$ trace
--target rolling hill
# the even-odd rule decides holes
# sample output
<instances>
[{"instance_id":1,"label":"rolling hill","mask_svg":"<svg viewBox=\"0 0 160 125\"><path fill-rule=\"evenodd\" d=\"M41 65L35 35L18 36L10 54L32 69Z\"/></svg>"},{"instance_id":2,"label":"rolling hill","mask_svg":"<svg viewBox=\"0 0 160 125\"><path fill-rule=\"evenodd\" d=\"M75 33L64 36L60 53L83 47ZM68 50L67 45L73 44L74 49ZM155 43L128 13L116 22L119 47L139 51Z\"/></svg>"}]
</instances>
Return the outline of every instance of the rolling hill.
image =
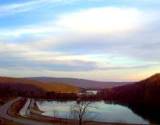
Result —
<instances>
[{"instance_id":1,"label":"rolling hill","mask_svg":"<svg viewBox=\"0 0 160 125\"><path fill-rule=\"evenodd\" d=\"M103 95L105 99L110 100L111 100L122 103L126 104L137 105L150 106L159 107L160 103L160 74L156 74L146 79L129 85L125 85L123 86L117 87L110 89L104 89L101 94Z\"/></svg>"},{"instance_id":2,"label":"rolling hill","mask_svg":"<svg viewBox=\"0 0 160 125\"><path fill-rule=\"evenodd\" d=\"M46 77L29 77L31 78L26 78L29 79L34 80L42 82L51 82L55 83L53 82L64 83L70 85L80 87L78 88L91 89L97 89L110 88L118 86L126 85L127 84L131 84L128 82L103 82L99 81L87 80L83 79L69 78L62 78Z\"/></svg>"},{"instance_id":3,"label":"rolling hill","mask_svg":"<svg viewBox=\"0 0 160 125\"><path fill-rule=\"evenodd\" d=\"M100 95L108 102L109 101L116 103L122 104L127 106L131 108L135 113L141 116L145 119L150 119L151 122L155 124L160 124L160 84L160 74L156 74L144 80L128 85L125 85L120 87L116 87L111 89L104 89L101 93Z\"/></svg>"},{"instance_id":4,"label":"rolling hill","mask_svg":"<svg viewBox=\"0 0 160 125\"><path fill-rule=\"evenodd\" d=\"M48 92L66 93L77 93L79 90L79 88L74 86L69 85L61 83L51 83L49 82L45 83L34 80L32 80L21 78L16 78L4 77L0 77L0 95L5 95L9 96L13 94L14 95L18 95L23 96L23 95L32 97L37 96L41 96Z\"/></svg>"}]
</instances>

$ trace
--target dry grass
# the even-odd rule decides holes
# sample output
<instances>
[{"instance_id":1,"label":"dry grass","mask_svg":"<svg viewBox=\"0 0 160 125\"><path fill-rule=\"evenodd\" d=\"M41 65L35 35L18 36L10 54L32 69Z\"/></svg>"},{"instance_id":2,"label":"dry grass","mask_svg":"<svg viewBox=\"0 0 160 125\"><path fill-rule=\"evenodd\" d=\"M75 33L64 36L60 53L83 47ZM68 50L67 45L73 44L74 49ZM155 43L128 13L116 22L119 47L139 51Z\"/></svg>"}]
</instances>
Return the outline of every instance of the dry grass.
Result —
<instances>
[{"instance_id":1,"label":"dry grass","mask_svg":"<svg viewBox=\"0 0 160 125\"><path fill-rule=\"evenodd\" d=\"M22 78L18 78L4 77L0 77L0 85L12 85L10 86L19 84L22 85L32 85L34 87L41 89L45 91L49 92L53 91L52 92L69 93L75 93L79 92L79 88L74 86L62 83L52 82L41 82L34 80L30 80Z\"/></svg>"},{"instance_id":2,"label":"dry grass","mask_svg":"<svg viewBox=\"0 0 160 125\"><path fill-rule=\"evenodd\" d=\"M53 91L59 93L75 93L79 92L79 88L71 85L60 83L55 83L57 82L51 83L53 82L46 82L48 83L43 83L39 84L38 82L38 84L36 83L34 84L46 91L51 92Z\"/></svg>"}]
</instances>

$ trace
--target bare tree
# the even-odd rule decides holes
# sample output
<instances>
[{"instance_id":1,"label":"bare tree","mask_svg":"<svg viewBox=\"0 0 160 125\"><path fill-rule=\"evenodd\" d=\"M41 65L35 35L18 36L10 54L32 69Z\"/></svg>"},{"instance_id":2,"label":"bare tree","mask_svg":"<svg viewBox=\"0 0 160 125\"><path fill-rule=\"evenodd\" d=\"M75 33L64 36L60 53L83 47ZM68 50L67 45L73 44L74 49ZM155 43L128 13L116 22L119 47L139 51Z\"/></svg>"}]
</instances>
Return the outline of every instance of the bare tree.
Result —
<instances>
[{"instance_id":1,"label":"bare tree","mask_svg":"<svg viewBox=\"0 0 160 125\"><path fill-rule=\"evenodd\" d=\"M53 116L55 119L58 115L58 111L57 110L53 110Z\"/></svg>"},{"instance_id":2,"label":"bare tree","mask_svg":"<svg viewBox=\"0 0 160 125\"><path fill-rule=\"evenodd\" d=\"M86 114L88 113L89 109L90 107L91 109L91 102L81 101L78 102L71 107L71 113L72 117L73 117L78 120L79 125L82 125L85 118L86 119L87 118Z\"/></svg>"}]
</instances>

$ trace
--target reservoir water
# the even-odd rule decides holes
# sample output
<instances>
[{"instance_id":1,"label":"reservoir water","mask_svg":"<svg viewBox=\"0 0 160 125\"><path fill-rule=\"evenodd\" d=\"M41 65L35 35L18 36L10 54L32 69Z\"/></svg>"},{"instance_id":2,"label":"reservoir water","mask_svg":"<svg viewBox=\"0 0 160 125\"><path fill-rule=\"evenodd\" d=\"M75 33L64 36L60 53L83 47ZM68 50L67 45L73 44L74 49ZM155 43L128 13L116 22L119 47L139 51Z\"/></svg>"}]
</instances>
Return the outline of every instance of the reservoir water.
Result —
<instances>
[{"instance_id":1,"label":"reservoir water","mask_svg":"<svg viewBox=\"0 0 160 125\"><path fill-rule=\"evenodd\" d=\"M149 121L146 120L136 114L130 109L127 107L121 105L115 104L108 104L103 101L99 101L101 102L91 102L88 106L86 111L85 118L87 120L97 121L104 122L125 123L140 124L149 124ZM41 111L42 110L44 112L43 115L47 116L64 118L73 119L75 118L72 115L71 111L74 105L78 105L76 101L61 102L55 101L37 101L37 104Z\"/></svg>"}]
</instances>

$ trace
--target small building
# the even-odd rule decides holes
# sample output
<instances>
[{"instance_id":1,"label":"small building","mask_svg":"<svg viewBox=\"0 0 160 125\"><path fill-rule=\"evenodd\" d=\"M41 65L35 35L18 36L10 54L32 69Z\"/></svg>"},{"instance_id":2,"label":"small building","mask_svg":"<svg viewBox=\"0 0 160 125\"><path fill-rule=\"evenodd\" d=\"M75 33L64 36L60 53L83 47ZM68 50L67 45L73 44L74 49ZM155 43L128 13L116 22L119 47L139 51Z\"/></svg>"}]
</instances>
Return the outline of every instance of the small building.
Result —
<instances>
[{"instance_id":1,"label":"small building","mask_svg":"<svg viewBox=\"0 0 160 125\"><path fill-rule=\"evenodd\" d=\"M98 90L84 90L78 93L76 94L80 96L87 95L96 95L98 92Z\"/></svg>"},{"instance_id":2,"label":"small building","mask_svg":"<svg viewBox=\"0 0 160 125\"><path fill-rule=\"evenodd\" d=\"M96 90L86 90L86 94L89 95L95 95L99 92Z\"/></svg>"}]
</instances>

